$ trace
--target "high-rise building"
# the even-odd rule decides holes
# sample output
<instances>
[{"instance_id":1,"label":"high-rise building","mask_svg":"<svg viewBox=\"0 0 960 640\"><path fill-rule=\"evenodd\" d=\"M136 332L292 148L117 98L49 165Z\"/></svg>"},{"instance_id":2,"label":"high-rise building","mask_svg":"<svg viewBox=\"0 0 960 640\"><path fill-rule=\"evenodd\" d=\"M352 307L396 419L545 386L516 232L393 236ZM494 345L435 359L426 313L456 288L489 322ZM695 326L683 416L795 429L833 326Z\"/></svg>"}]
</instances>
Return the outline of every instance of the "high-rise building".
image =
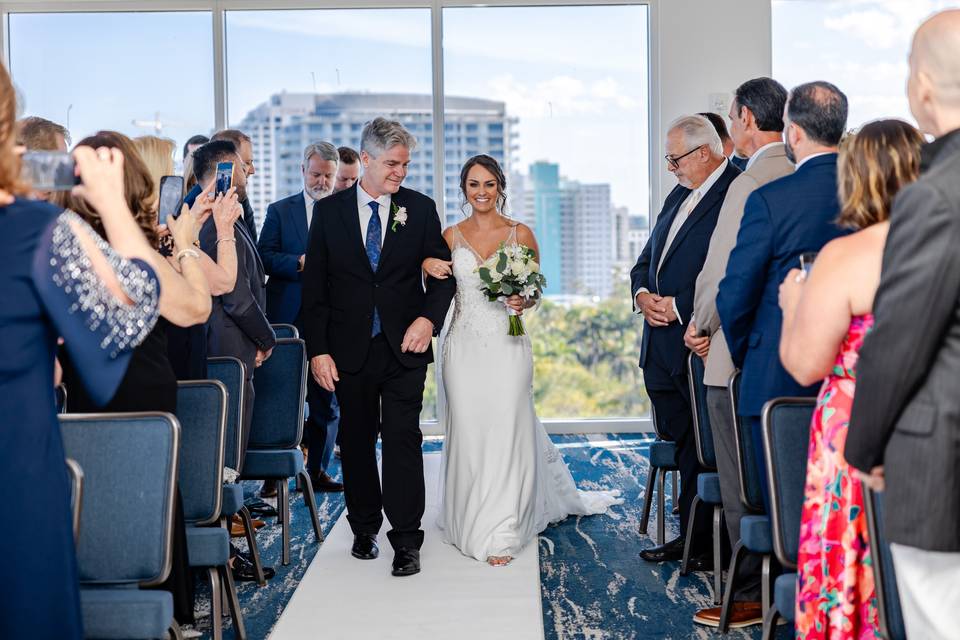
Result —
<instances>
[{"instance_id":1,"label":"high-rise building","mask_svg":"<svg viewBox=\"0 0 960 640\"><path fill-rule=\"evenodd\" d=\"M568 293L568 284L562 269L563 262L562 201L560 190L559 165L544 161L540 161L530 165L525 191L530 213L527 217L533 220L534 230L539 244L541 272L547 277L547 295Z\"/></svg>"},{"instance_id":2,"label":"high-rise building","mask_svg":"<svg viewBox=\"0 0 960 640\"><path fill-rule=\"evenodd\" d=\"M332 94L279 93L248 113L236 127L251 136L257 170L248 186L252 205L260 225L269 203L302 189L301 165L303 149L310 143L325 140L337 146L349 146L359 151L363 125L378 116L398 120L417 138L418 144L413 153L404 186L423 192L437 199L438 191L434 183L434 138L432 108L432 96L424 94L344 93ZM504 102L473 98L447 97L445 101L444 168L445 223L449 224L462 218L459 173L463 162L474 154L486 153L499 160L506 173L510 171L512 154L515 149L515 119L507 117Z\"/></svg>"}]
</instances>

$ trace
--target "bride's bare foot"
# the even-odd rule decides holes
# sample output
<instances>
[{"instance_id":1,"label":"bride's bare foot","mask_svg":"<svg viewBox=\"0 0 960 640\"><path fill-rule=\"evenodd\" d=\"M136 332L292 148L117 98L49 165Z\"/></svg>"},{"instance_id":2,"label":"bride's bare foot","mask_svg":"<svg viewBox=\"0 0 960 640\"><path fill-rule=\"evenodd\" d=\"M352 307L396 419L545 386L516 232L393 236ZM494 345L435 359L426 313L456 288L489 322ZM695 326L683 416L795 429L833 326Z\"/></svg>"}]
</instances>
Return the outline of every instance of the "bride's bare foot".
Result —
<instances>
[{"instance_id":1,"label":"bride's bare foot","mask_svg":"<svg viewBox=\"0 0 960 640\"><path fill-rule=\"evenodd\" d=\"M486 561L492 566L504 566L511 562L512 558L511 556L489 556Z\"/></svg>"}]
</instances>

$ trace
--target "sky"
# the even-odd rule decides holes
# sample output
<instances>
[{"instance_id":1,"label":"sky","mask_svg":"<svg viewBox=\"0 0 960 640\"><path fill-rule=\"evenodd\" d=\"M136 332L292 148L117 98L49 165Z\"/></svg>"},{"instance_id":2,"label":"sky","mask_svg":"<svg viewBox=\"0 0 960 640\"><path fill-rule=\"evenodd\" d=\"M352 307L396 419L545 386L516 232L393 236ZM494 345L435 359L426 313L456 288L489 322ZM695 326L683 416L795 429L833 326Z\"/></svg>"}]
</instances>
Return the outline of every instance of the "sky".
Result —
<instances>
[{"instance_id":1,"label":"sky","mask_svg":"<svg viewBox=\"0 0 960 640\"><path fill-rule=\"evenodd\" d=\"M545 160L558 163L563 176L588 183L610 183L614 206L627 206L633 214L646 214L649 191L647 9L642 6L589 6L443 9L444 82L446 94L504 100L509 115L518 118L517 167L523 172L532 161ZM213 61L210 12L10 15L10 67L26 114L37 114L68 125L75 141L101 128L113 128L133 136L151 132L158 113L166 135L181 143L193 133L208 133L214 125ZM428 9L360 9L342 10L228 12L226 21L229 122L235 123L276 92L389 91L431 93L430 16ZM960 3L937 0L773 0L773 75L788 87L816 78L834 82L850 97L850 127L881 116L909 117L904 92L910 35L920 21L935 10Z\"/></svg>"}]
</instances>

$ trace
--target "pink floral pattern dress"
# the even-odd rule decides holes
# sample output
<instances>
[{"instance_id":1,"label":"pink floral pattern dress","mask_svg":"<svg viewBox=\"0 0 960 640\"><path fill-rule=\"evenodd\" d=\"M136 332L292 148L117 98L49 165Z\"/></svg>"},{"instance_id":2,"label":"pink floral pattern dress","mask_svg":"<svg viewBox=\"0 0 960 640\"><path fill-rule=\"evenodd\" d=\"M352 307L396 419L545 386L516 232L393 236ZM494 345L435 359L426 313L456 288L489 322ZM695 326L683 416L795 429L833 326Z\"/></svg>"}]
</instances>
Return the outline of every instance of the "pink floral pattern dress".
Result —
<instances>
[{"instance_id":1,"label":"pink floral pattern dress","mask_svg":"<svg viewBox=\"0 0 960 640\"><path fill-rule=\"evenodd\" d=\"M844 448L855 389L857 358L865 337L873 326L873 315L853 317L831 374L827 376L820 391L811 426L804 504L801 518L798 560L798 589L795 628L798 639L879 639L877 603L861 485L845 461Z\"/></svg>"}]
</instances>

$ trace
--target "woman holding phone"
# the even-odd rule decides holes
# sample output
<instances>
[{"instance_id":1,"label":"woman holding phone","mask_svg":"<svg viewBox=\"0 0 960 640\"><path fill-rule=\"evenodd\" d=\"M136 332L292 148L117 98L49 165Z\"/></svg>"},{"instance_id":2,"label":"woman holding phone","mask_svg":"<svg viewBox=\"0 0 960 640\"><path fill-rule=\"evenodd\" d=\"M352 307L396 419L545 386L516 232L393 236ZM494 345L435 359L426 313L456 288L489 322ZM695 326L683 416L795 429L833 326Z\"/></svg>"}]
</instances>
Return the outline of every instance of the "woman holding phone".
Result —
<instances>
[{"instance_id":1,"label":"woman holding phone","mask_svg":"<svg viewBox=\"0 0 960 640\"><path fill-rule=\"evenodd\" d=\"M20 180L21 161L14 149L15 94L6 69L0 64L0 253L0 291L4 292L0 315L0 378L3 382L0 397L0 485L4 486L6 507L21 521L3 531L6 583L0 603L0 638L51 638L77 640L83 637L77 567L70 509L70 490L64 464L65 456L53 398L54 360L59 335L79 362L79 382L94 399L109 400L120 382L134 349L146 338L157 320L160 289L155 270L160 262L122 199L124 156L115 149L78 146L72 154L83 183L72 190L73 197L98 210L105 241L78 216L54 206L26 198L32 187Z\"/></svg>"},{"instance_id":2,"label":"woman holding phone","mask_svg":"<svg viewBox=\"0 0 960 640\"><path fill-rule=\"evenodd\" d=\"M172 256L180 271L158 253L154 253L161 290L158 306L161 319L134 352L118 389L107 402L91 396L78 382L79 364L67 351L61 361L68 393L68 412L115 412L162 411L176 414L177 379L167 354L166 332L170 325L187 326L205 322L211 311L212 302L206 278L200 266L200 250L194 247L202 220L184 208L184 213L170 224L170 233L173 240ZM118 132L102 131L94 136L82 140L79 145L117 149L125 158L121 194L155 251L159 248L154 202L152 177L131 140ZM181 623L193 623L193 582L187 556L185 528L178 491L174 517L173 568L163 587L173 593L175 618ZM58 204L74 211L97 231L102 233L103 225L100 210L68 193L59 193L55 199ZM209 210L204 210L201 217L209 216Z\"/></svg>"}]
</instances>

